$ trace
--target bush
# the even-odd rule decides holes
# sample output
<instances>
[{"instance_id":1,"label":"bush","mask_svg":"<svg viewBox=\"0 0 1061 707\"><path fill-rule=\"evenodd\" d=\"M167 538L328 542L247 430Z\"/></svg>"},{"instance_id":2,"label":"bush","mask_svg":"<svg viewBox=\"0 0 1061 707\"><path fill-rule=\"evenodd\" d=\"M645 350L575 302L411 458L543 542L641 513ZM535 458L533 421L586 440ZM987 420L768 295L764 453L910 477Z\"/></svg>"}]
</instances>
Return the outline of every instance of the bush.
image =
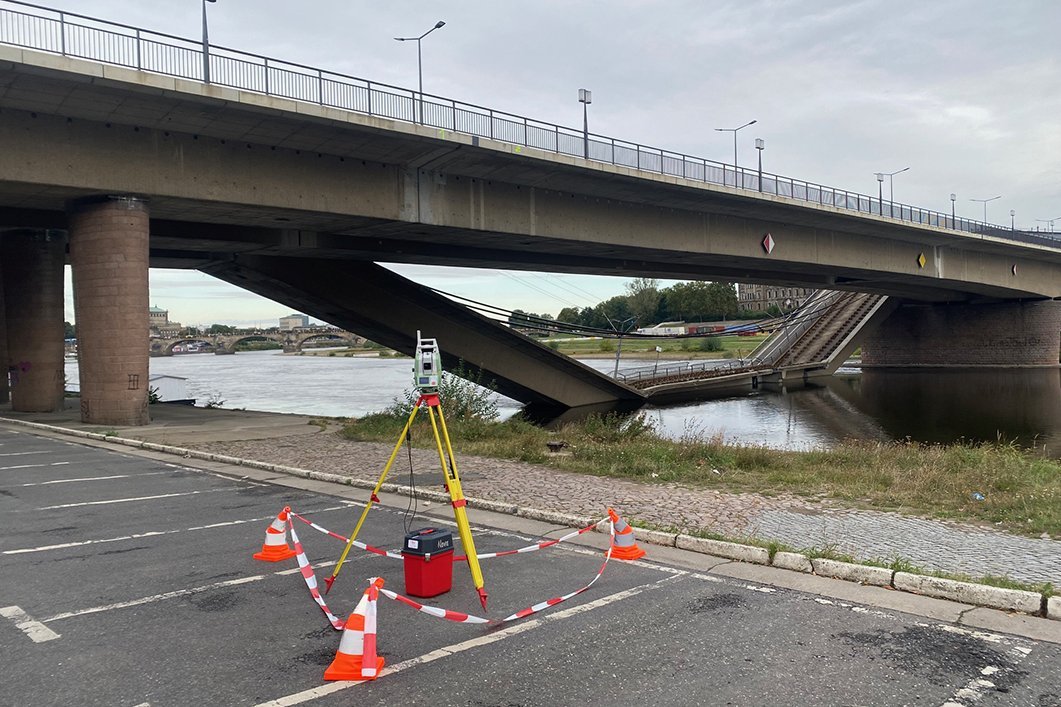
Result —
<instances>
[{"instance_id":1,"label":"bush","mask_svg":"<svg viewBox=\"0 0 1061 707\"><path fill-rule=\"evenodd\" d=\"M706 337L701 340L699 349L702 351L713 352L718 352L723 351L723 347L721 339L718 337Z\"/></svg>"},{"instance_id":2,"label":"bush","mask_svg":"<svg viewBox=\"0 0 1061 707\"><path fill-rule=\"evenodd\" d=\"M482 371L473 374L462 359L452 372L444 370L440 379L439 394L444 413L448 419L463 420L496 421L500 416L494 396L496 392L496 383L492 381L486 383L482 382ZM401 398L395 398L390 406L382 413L393 417L407 418L421 395L418 389L406 389Z\"/></svg>"},{"instance_id":3,"label":"bush","mask_svg":"<svg viewBox=\"0 0 1061 707\"><path fill-rule=\"evenodd\" d=\"M612 352L616 350L615 342L610 339L601 339L598 346L599 351L604 352Z\"/></svg>"}]
</instances>

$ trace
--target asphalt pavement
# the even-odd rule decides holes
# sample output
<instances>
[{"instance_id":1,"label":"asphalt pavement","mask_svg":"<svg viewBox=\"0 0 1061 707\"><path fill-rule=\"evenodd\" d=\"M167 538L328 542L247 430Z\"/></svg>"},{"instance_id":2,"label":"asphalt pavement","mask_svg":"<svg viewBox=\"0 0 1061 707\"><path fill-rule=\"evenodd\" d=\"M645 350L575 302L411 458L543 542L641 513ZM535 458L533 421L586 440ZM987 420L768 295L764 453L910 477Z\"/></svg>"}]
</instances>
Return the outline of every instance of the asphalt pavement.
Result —
<instances>
[{"instance_id":1,"label":"asphalt pavement","mask_svg":"<svg viewBox=\"0 0 1061 707\"><path fill-rule=\"evenodd\" d=\"M383 597L379 605L379 647L388 664L378 681L325 683L321 675L334 656L340 637L311 598L293 560L267 564L251 558L264 541L266 527L284 505L341 534L351 529L367 492L216 464L195 465L0 426L0 705L286 705L407 704L508 706L588 703L683 705L1061 705L1061 640L1055 641L1057 622L999 614L994 620L1007 631L973 628L936 617L957 615L949 602L906 597L910 611L897 610L898 593L652 547L641 562L611 562L590 590L530 618L492 626L458 624L423 614ZM582 586L600 570L607 537L590 533L572 543L482 562L491 604L482 612L465 565L455 566L452 591L426 603L495 619ZM361 539L394 550L407 530L428 525L452 526L448 506L430 505L409 510L407 498L383 496L384 504L371 512ZM335 614L346 618L371 576L382 576L388 589L404 592L402 562L355 551L327 599ZM479 553L513 549L568 531L546 524L471 510ZM343 544L300 523L295 527L320 578L328 574Z\"/></svg>"}]
</instances>

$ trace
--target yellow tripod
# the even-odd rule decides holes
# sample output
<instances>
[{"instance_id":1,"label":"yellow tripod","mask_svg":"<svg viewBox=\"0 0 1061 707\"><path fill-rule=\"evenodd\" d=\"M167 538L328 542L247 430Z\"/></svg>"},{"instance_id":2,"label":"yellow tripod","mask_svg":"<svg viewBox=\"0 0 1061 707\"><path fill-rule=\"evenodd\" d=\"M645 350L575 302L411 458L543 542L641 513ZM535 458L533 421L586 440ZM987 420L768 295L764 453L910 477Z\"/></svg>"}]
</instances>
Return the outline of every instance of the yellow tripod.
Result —
<instances>
[{"instance_id":1,"label":"yellow tripod","mask_svg":"<svg viewBox=\"0 0 1061 707\"><path fill-rule=\"evenodd\" d=\"M340 571L373 503L379 503L378 494L422 405L426 408L429 415L437 450L445 477L446 487L451 499L459 534L476 590L484 610L487 603L487 595L479 562L465 509L466 501L463 495L457 465L437 392L421 394L413 408L409 417L387 462L336 565L330 578L325 579L327 594Z\"/></svg>"}]
</instances>

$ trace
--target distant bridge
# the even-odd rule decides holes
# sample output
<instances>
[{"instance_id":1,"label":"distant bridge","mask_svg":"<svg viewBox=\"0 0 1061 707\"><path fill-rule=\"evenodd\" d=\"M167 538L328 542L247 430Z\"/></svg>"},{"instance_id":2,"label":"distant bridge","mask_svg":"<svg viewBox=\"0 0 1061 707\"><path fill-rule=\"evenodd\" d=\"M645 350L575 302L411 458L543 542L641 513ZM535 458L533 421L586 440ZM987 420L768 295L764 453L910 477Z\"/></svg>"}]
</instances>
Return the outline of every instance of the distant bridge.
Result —
<instances>
[{"instance_id":1,"label":"distant bridge","mask_svg":"<svg viewBox=\"0 0 1061 707\"><path fill-rule=\"evenodd\" d=\"M214 354L234 354L238 344L250 341L273 341L281 344L284 352L289 353L301 351L304 345L311 342L326 342L345 343L352 346L364 343L364 338L350 332L329 328L317 328L313 329L300 329L283 332L243 332L234 334L189 336L168 338L150 338L150 356L170 356L175 354L174 347L195 344L208 347Z\"/></svg>"}]
</instances>

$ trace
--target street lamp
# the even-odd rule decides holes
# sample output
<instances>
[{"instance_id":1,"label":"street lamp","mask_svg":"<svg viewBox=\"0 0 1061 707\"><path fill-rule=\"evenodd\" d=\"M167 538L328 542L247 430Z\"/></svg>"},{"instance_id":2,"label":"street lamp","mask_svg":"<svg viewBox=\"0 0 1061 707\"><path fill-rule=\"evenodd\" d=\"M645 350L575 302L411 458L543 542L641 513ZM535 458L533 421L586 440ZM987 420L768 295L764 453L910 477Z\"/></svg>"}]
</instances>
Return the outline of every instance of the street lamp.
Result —
<instances>
[{"instance_id":1,"label":"street lamp","mask_svg":"<svg viewBox=\"0 0 1061 707\"><path fill-rule=\"evenodd\" d=\"M614 373L613 377L617 379L620 360L623 335L633 328L632 326L636 321L636 316L632 316L622 320L617 323L605 314L605 317L611 327L618 335L618 344L616 354ZM629 330L627 325L631 325Z\"/></svg>"},{"instance_id":2,"label":"street lamp","mask_svg":"<svg viewBox=\"0 0 1061 707\"><path fill-rule=\"evenodd\" d=\"M416 122L423 124L423 91L422 68L422 53L421 40L432 32L443 27L446 23L440 20L430 29L418 37L395 37L395 41L417 41L419 89L418 91L419 97L419 109Z\"/></svg>"},{"instance_id":3,"label":"street lamp","mask_svg":"<svg viewBox=\"0 0 1061 707\"><path fill-rule=\"evenodd\" d=\"M955 209L956 193L950 193L950 199L952 203L952 228L954 228L955 214Z\"/></svg>"},{"instance_id":4,"label":"street lamp","mask_svg":"<svg viewBox=\"0 0 1061 707\"><path fill-rule=\"evenodd\" d=\"M757 120L752 120L747 123L736 128L716 128L715 131L726 132L732 132L734 141L734 165L735 185L736 187L737 167L737 132L744 128L757 123Z\"/></svg>"},{"instance_id":5,"label":"street lamp","mask_svg":"<svg viewBox=\"0 0 1061 707\"><path fill-rule=\"evenodd\" d=\"M203 56L203 76L205 84L211 82L210 70L209 47L208 25L207 12L207 3L214 3L218 0L203 0L202 5L202 34Z\"/></svg>"},{"instance_id":6,"label":"street lamp","mask_svg":"<svg viewBox=\"0 0 1061 707\"><path fill-rule=\"evenodd\" d=\"M971 198L970 200L975 202L979 202L983 204L984 216L983 221L986 225L987 221L987 203L998 199L1002 198L1001 195L985 199L981 199Z\"/></svg>"},{"instance_id":7,"label":"street lamp","mask_svg":"<svg viewBox=\"0 0 1061 707\"><path fill-rule=\"evenodd\" d=\"M879 215L883 215L883 199L882 190L884 179L884 174L879 172L874 174L878 182L878 191L879 195L878 199L879 207Z\"/></svg>"},{"instance_id":8,"label":"street lamp","mask_svg":"<svg viewBox=\"0 0 1061 707\"><path fill-rule=\"evenodd\" d=\"M1015 230L1015 209L1011 209L1010 211L1011 221L1011 231Z\"/></svg>"},{"instance_id":9,"label":"street lamp","mask_svg":"<svg viewBox=\"0 0 1061 707\"><path fill-rule=\"evenodd\" d=\"M592 91L580 88L578 91L578 100L583 104L584 120L584 158L588 160L588 106L592 101Z\"/></svg>"},{"instance_id":10,"label":"street lamp","mask_svg":"<svg viewBox=\"0 0 1061 707\"><path fill-rule=\"evenodd\" d=\"M759 191L763 192L762 169L762 153L765 147L765 141L761 138L756 138L754 143L758 153L758 181Z\"/></svg>"},{"instance_id":11,"label":"street lamp","mask_svg":"<svg viewBox=\"0 0 1061 707\"><path fill-rule=\"evenodd\" d=\"M889 193L890 213L890 217L894 217L894 202L893 181L893 177L898 174L909 170L911 167L906 167L894 172L888 173L884 173L880 172L876 174L878 182L883 182L884 176L888 177L889 183Z\"/></svg>"},{"instance_id":12,"label":"street lamp","mask_svg":"<svg viewBox=\"0 0 1061 707\"><path fill-rule=\"evenodd\" d=\"M1048 224L1049 231L1053 233L1054 227L1054 223L1056 220L1061 219L1061 217L1057 217L1052 219L1034 219L1038 222L1044 223Z\"/></svg>"}]
</instances>

